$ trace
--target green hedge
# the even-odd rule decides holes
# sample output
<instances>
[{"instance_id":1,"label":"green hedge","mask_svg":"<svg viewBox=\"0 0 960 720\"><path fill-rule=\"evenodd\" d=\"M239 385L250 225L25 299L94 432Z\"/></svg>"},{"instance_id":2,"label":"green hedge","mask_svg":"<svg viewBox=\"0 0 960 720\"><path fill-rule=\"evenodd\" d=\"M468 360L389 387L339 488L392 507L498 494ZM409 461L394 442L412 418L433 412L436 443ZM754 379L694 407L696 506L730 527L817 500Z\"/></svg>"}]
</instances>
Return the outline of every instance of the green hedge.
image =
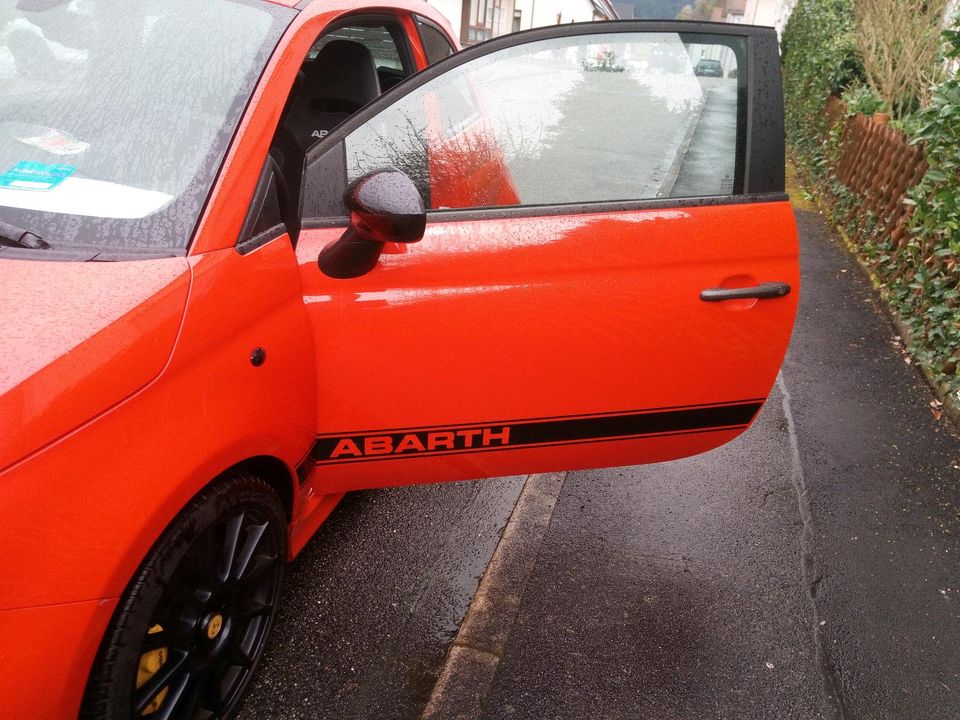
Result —
<instances>
[{"instance_id":1,"label":"green hedge","mask_svg":"<svg viewBox=\"0 0 960 720\"><path fill-rule=\"evenodd\" d=\"M852 0L801 0L786 28L783 39L787 138L794 160L814 191L823 191L835 223L849 217L845 230L858 238L857 249L860 261L873 273L887 302L911 332L909 350L944 395L949 394L956 407L960 406L960 186L960 72L936 86L931 105L897 124L916 142L922 142L929 168L921 183L910 192L906 202L915 205L907 237L896 244L881 231L883 224L857 210L861 202L830 174L839 147L840 127L828 128L824 110L829 95L842 95L850 113L880 111L882 102L862 83L862 68L854 50ZM960 60L960 18L955 26L944 33L944 57Z\"/></svg>"},{"instance_id":2,"label":"green hedge","mask_svg":"<svg viewBox=\"0 0 960 720\"><path fill-rule=\"evenodd\" d=\"M921 182L909 192L906 202L915 206L906 237L897 244L875 227L874 218L856 214L845 229L860 238L857 248L860 259L873 273L885 298L910 332L909 350L944 395L949 394L955 405L960 401L960 203L960 74L935 87L931 106L907 118L902 127L916 144L922 142L929 168ZM837 221L858 205L858 200L835 179L819 185L828 188L833 198L832 217ZM845 94L851 110L870 110L875 102L866 92L851 90ZM946 58L960 58L960 31L954 29L944 32Z\"/></svg>"},{"instance_id":3,"label":"green hedge","mask_svg":"<svg viewBox=\"0 0 960 720\"><path fill-rule=\"evenodd\" d=\"M960 71L936 87L931 106L914 116L914 142L923 142L929 169L920 184L911 191L909 201L916 205L910 226L911 242L887 259L885 268L892 302L914 333L913 352L933 373L937 382L946 383L955 399L960 399L960 376L957 369L960 356L960 218ZM946 57L960 59L960 22L944 34Z\"/></svg>"},{"instance_id":4,"label":"green hedge","mask_svg":"<svg viewBox=\"0 0 960 720\"><path fill-rule=\"evenodd\" d=\"M854 45L855 24L852 0L801 0L793 12L783 34L781 46L783 61L784 89L787 140L796 161L816 178L822 178L827 172L824 156L828 130L824 110L829 95L839 95L845 87L863 80L863 67Z\"/></svg>"}]
</instances>

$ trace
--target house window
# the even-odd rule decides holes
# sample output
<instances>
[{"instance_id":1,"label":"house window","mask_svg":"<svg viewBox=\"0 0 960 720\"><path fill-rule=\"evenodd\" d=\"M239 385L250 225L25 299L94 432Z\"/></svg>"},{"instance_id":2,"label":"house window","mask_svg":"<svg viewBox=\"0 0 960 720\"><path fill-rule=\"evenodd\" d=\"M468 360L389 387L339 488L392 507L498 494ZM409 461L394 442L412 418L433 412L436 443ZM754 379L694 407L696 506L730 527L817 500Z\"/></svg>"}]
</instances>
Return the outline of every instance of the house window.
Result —
<instances>
[{"instance_id":1,"label":"house window","mask_svg":"<svg viewBox=\"0 0 960 720\"><path fill-rule=\"evenodd\" d=\"M521 30L522 10L515 10L514 13L512 28L512 32L517 32Z\"/></svg>"},{"instance_id":2,"label":"house window","mask_svg":"<svg viewBox=\"0 0 960 720\"><path fill-rule=\"evenodd\" d=\"M463 28L461 38L462 44L467 45L483 41L491 38L498 34L498 30L501 18L501 0L463 0Z\"/></svg>"}]
</instances>

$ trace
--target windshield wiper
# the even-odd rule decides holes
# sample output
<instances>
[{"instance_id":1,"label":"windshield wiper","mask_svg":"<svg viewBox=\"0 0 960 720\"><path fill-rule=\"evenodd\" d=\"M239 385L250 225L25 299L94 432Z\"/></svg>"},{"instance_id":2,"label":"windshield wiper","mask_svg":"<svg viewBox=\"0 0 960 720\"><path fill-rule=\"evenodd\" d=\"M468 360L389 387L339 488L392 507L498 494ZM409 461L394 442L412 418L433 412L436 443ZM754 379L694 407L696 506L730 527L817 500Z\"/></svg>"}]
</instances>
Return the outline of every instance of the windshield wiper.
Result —
<instances>
[{"instance_id":1,"label":"windshield wiper","mask_svg":"<svg viewBox=\"0 0 960 720\"><path fill-rule=\"evenodd\" d=\"M4 246L27 249L49 249L51 246L41 238L35 234L23 229L7 223L0 221L0 246Z\"/></svg>"}]
</instances>

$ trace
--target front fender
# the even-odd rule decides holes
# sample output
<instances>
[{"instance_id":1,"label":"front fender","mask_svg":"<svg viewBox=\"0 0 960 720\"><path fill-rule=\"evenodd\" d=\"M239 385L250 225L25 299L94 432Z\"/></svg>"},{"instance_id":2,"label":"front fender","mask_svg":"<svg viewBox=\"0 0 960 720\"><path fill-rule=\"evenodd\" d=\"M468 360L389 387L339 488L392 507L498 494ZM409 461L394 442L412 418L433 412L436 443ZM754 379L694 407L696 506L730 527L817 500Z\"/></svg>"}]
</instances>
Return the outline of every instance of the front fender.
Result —
<instances>
[{"instance_id":1,"label":"front fender","mask_svg":"<svg viewBox=\"0 0 960 720\"><path fill-rule=\"evenodd\" d=\"M0 609L82 601L119 596L153 543L183 506L225 468L251 456L272 455L292 468L306 453L315 432L314 358L293 250L286 235L243 257L232 249L190 258L192 281L182 328L170 361L158 378L128 399L0 476ZM257 367L250 361L251 352L259 347L266 352L265 362Z\"/></svg>"}]
</instances>

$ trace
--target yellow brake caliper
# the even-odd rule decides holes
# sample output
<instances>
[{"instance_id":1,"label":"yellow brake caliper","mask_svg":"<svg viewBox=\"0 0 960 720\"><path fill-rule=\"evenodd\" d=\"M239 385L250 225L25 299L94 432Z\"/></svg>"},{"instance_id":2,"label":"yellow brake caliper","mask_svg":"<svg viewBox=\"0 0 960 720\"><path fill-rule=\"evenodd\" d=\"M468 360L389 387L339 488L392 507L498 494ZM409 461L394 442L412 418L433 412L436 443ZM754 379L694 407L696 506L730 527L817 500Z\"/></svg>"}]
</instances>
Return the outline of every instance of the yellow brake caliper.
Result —
<instances>
[{"instance_id":1,"label":"yellow brake caliper","mask_svg":"<svg viewBox=\"0 0 960 720\"><path fill-rule=\"evenodd\" d=\"M168 651L167 647L161 647L143 654L140 660L136 684L138 689L144 685L150 678L154 676L167 661ZM158 710L169 691L169 687L164 687L156 696L154 700L145 708L142 714L144 716L152 714ZM163 632L162 626L158 624L151 627L148 631L148 635Z\"/></svg>"}]
</instances>

